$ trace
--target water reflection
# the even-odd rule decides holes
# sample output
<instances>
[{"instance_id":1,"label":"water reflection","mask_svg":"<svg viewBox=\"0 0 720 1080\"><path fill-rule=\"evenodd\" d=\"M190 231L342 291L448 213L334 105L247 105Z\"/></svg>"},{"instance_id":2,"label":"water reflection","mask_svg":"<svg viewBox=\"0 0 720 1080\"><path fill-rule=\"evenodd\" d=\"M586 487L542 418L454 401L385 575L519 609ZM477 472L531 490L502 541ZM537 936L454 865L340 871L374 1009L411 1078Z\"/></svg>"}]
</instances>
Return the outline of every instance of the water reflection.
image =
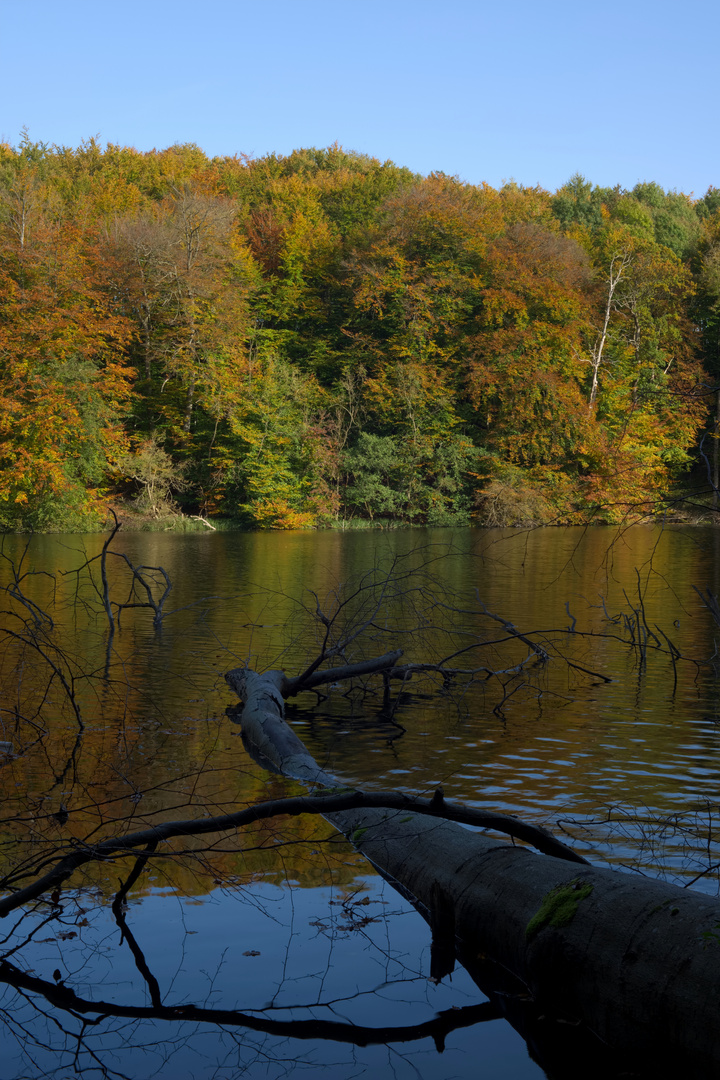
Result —
<instances>
[{"instance_id":1,"label":"water reflection","mask_svg":"<svg viewBox=\"0 0 720 1080\"><path fill-rule=\"evenodd\" d=\"M115 542L134 564L164 565L174 582L160 633L145 610L127 610L111 646L94 597L86 589L74 604L76 579L29 578L25 587L39 606L52 611L83 721L80 727L55 676L36 681L42 662L10 640L1 661L3 741L13 744L0 758L3 804L0 863L14 888L58 850L171 818L219 814L296 789L249 762L225 711L230 699L222 675L239 664L302 670L318 643L305 609L345 580L430 542L437 595L462 608L455 630L494 640L483 655L497 668L518 662L519 644L484 614L482 604L526 633L540 631L551 661L528 665L515 680L486 679L449 687L416 679L383 692L347 694L343 685L298 700L289 715L314 758L351 785L430 792L442 783L447 797L525 817L561 832L591 859L632 866L714 892L718 851L718 696L712 659L717 631L692 586L720 588L716 530L542 530L531 532L419 530L386 534L119 534ZM132 895L124 934L106 907L125 869L117 865L88 867L56 914L41 904L4 932L5 1017L16 1048L9 1080L33 1074L65 1076L75 1060L103 1075L271 1076L330 1064L338 1078L372 1068L379 1076L470 1077L480 1051L490 1076L518 1080L543 1075L509 1026L423 1028L437 1012L462 1010L462 1019L488 1019L469 977L457 973L450 987L427 982L427 930L415 914L374 880L359 879L360 863L343 847L327 869L327 828L300 818L282 831L289 845L278 850L276 827L260 822L243 837L175 847L165 862L153 861ZM341 1040L300 1045L296 1032L267 1025L308 1020L397 1029L398 1038L340 1053ZM437 618L413 634L415 612L406 605L373 629L380 643L400 628L406 658L430 661L448 642ZM60 538L33 537L28 554L34 568L68 572L101 549L101 537ZM628 645L627 618L641 619L651 632L671 638L681 657ZM333 901L359 887L370 902L343 924ZM418 1025L418 1046L400 1048L399 1029ZM6 536L5 554L19 554L24 541ZM182 1018L156 1012L190 1005L196 1010ZM443 1033L448 1049L439 1057L433 1041ZM222 1009L224 1021L199 1013Z\"/></svg>"},{"instance_id":2,"label":"water reflection","mask_svg":"<svg viewBox=\"0 0 720 1080\"><path fill-rule=\"evenodd\" d=\"M425 938L419 917L382 882L357 876L350 889L285 889L256 886L251 896L216 890L201 904L152 892L113 919L96 894L69 894L51 917L39 910L29 914L2 943L0 1008L6 1027L3 1077L7 1080L36 1076L94 1075L146 1077L205 1078L241 1075L277 1077L329 1066L334 1077L352 1077L362 1068L382 1076L443 1078L469 1074L468 1063L481 1053L491 1075L526 1080L543 1074L529 1058L523 1040L500 1020L499 1006L482 998L467 974L459 970L451 984L435 985L427 980L427 959L417 942ZM13 949L32 940L33 971L24 970Z\"/></svg>"},{"instance_id":3,"label":"water reflection","mask_svg":"<svg viewBox=\"0 0 720 1080\"><path fill-rule=\"evenodd\" d=\"M395 692L390 710L378 699L345 697L343 688L331 689L320 706L312 694L298 703L294 718L313 755L350 783L378 787L394 785L426 793L442 782L448 796L551 823L558 816L593 819L601 806L640 807L659 814L688 812L717 801L718 706L714 672L704 663L713 655L717 630L692 587L718 587L717 530L637 527L628 530L588 529L539 530L529 533L494 530L416 530L393 533L167 534L119 534L114 544L137 564L165 565L175 585L160 635L145 612L125 612L123 626L113 642L114 676L78 684L89 732L79 763L72 759L75 731L51 731L53 761L88 775L109 786L116 800L144 791L144 808L173 803L157 786L152 769L191 774L193 761L210 756L228 775L244 766L221 719L228 699L222 672L241 663L301 670L317 644L300 603L305 588L320 595L383 558L400 555L432 542L434 555L452 544L453 556L438 559L431 568L442 589L463 599L467 626L491 638L498 628L484 622L476 599L525 630L542 630L557 651L551 664L533 674L501 707L497 681L475 681L467 691L442 696L415 680ZM62 633L85 670L103 674L105 638L101 624L57 603ZM33 537L29 553L35 567L67 571L100 549L101 537L59 538ZM667 634L687 661L648 651L644 664L628 645L621 620L640 600L649 629ZM16 786L48 801L45 744L13 764ZM426 660L446 643L426 633L401 639L407 658ZM601 836L602 850L613 862L634 856L620 834L613 843ZM60 781L53 789L53 809L67 796ZM121 741L125 762L107 767ZM5 537L5 551L20 550L21 539ZM498 645L498 664L518 654ZM45 604L44 579L35 579L38 600ZM239 794L219 791L218 805ZM565 633L571 625L593 637ZM606 684L581 669L613 680Z\"/></svg>"}]
</instances>

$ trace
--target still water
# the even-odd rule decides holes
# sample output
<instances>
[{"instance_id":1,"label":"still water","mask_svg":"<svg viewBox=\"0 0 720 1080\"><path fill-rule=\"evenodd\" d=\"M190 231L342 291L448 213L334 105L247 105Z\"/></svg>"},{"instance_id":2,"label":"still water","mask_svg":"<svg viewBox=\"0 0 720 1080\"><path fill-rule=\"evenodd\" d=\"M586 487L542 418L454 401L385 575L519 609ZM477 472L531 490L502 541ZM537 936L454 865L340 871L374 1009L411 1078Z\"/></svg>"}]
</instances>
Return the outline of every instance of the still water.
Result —
<instances>
[{"instance_id":1,"label":"still water","mask_svg":"<svg viewBox=\"0 0 720 1080\"><path fill-rule=\"evenodd\" d=\"M453 680L413 677L383 697L381 684L302 695L288 715L314 758L346 784L429 794L441 783L447 797L543 823L595 862L665 877L710 892L717 892L720 719L715 644L720 630L694 588L720 593L716 530L637 527L625 530L411 530L402 532L235 534L118 533L107 562L114 604L131 599L128 564L165 568L173 584L157 629L150 608L127 607L112 638L88 569L71 573L100 551L103 537L35 537L20 565L25 540L5 537L2 579L29 572L3 606L2 709L2 796L1 871L25 885L52 852L163 820L213 815L301 790L250 762L225 708L233 703L222 674L237 665L301 672L317 653L325 627L316 609L331 617L341 599L365 631L346 647L348 661L402 647L405 660L461 668ZM109 905L133 865L127 859L78 871L56 902L37 901L0 924L2 1012L6 1028L1 1080L74 1076L208 1078L304 1075L402 1077L531 1079L546 1075L518 1034L496 1014L462 969L438 987L429 981L429 933L423 920L322 822L304 819L256 824L242 835L189 841L150 861L122 905ZM145 571L157 602L165 584L157 572ZM547 1075L563 1076L562 1049L549 1066ZM99 562L90 567L102 594ZM443 1037L431 1025L442 1013Z\"/></svg>"}]
</instances>

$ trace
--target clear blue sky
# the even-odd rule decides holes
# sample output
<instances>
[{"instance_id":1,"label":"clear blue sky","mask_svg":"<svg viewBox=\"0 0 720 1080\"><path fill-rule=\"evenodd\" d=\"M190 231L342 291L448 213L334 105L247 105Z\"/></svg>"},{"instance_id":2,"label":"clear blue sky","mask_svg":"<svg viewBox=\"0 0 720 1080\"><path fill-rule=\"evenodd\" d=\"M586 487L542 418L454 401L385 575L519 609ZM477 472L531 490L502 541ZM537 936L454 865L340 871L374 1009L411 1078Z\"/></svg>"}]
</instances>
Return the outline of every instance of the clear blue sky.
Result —
<instances>
[{"instance_id":1,"label":"clear blue sky","mask_svg":"<svg viewBox=\"0 0 720 1080\"><path fill-rule=\"evenodd\" d=\"M496 186L506 178L554 189L578 171L597 184L630 186L643 179L700 196L712 185L720 186L719 94L720 0L698 0L688 7L665 0L608 0L601 4L578 0L504 0L223 0L0 0L0 136L15 145L25 125L32 139L75 146L90 135L143 150L194 141L209 154L288 152L298 147L339 144L426 173L436 170Z\"/></svg>"}]
</instances>

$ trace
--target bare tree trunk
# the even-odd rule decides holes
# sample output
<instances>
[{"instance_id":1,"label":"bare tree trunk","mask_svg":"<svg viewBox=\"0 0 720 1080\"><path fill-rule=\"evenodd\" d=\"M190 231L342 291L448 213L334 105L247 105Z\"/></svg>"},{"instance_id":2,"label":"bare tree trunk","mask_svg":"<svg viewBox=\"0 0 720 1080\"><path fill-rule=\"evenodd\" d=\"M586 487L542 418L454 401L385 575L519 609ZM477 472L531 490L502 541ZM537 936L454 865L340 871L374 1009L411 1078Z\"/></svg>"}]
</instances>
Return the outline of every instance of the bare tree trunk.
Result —
<instances>
[{"instance_id":1,"label":"bare tree trunk","mask_svg":"<svg viewBox=\"0 0 720 1080\"><path fill-rule=\"evenodd\" d=\"M190 382L187 390L186 397L185 411L183 421L183 431L187 433L190 431L194 401L194 394L195 386L194 382Z\"/></svg>"},{"instance_id":2,"label":"bare tree trunk","mask_svg":"<svg viewBox=\"0 0 720 1080\"><path fill-rule=\"evenodd\" d=\"M603 325L596 342L591 351L591 359L592 379L589 400L589 406L591 411L595 402L599 385L599 371L603 361L603 355L607 339L615 292L631 260L630 253L622 252L613 256L610 265L608 277L608 289L605 307Z\"/></svg>"},{"instance_id":3,"label":"bare tree trunk","mask_svg":"<svg viewBox=\"0 0 720 1080\"><path fill-rule=\"evenodd\" d=\"M637 1060L660 1059L664 1065L676 1060L684 1076L716 1078L720 1069L720 1040L717 1035L717 1018L720 1013L720 901L666 883L536 854L502 840L407 811L361 808L326 815L389 880L411 895L435 928L439 910L447 935L458 938L464 955L489 959L521 980L545 1010L583 1024L619 1053ZM290 682L279 670L262 675L239 669L225 676L244 702L241 718L244 739L262 762L288 776L325 785L338 783L318 766L284 720L284 691Z\"/></svg>"},{"instance_id":4,"label":"bare tree trunk","mask_svg":"<svg viewBox=\"0 0 720 1080\"><path fill-rule=\"evenodd\" d=\"M720 504L720 387L716 392L716 412L714 429L713 456L713 472L712 476L713 492L713 509L717 511Z\"/></svg>"}]
</instances>

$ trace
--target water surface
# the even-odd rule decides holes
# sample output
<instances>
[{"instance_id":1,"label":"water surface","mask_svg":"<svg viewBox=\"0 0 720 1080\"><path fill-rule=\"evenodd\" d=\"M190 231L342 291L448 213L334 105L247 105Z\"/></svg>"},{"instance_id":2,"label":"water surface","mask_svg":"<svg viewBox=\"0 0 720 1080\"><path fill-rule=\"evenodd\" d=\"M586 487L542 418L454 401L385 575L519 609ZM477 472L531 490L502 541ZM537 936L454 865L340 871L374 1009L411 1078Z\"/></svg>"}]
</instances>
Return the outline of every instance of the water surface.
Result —
<instances>
[{"instance_id":1,"label":"water surface","mask_svg":"<svg viewBox=\"0 0 720 1080\"><path fill-rule=\"evenodd\" d=\"M718 787L718 705L713 657L718 629L692 586L719 592L716 530L637 527L626 530L412 530L392 533L118 534L112 546L138 566L164 566L173 583L159 631L146 607L126 609L112 638L87 574L67 574L100 551L103 537L32 537L23 567L55 574L24 578L22 592L54 617L55 629L37 627L29 648L6 636L2 667L4 739L14 746L3 767L3 870L57 847L164 819L215 814L300 789L251 763L225 710L232 701L222 675L237 665L301 672L316 652L325 629L312 612L332 613L339 583L361 580L373 567L422 568L421 579L409 578L346 651L348 661L399 646L407 660L432 662L462 648L462 667L485 669L447 683L415 677L383 698L382 685L302 695L288 714L314 757L347 784L430 793L441 783L448 798L515 814L548 826L594 860L716 891ZM424 1023L440 1011L472 1008L484 998L462 971L440 988L429 983L429 933L421 919L321 822L304 819L253 826L243 840L187 841L185 854L152 861L130 893L123 934L107 904L132 865L90 866L64 891L60 910L40 901L25 917L8 917L2 951L19 970L124 1010L150 1004L235 1009L265 1020L332 1019L373 1027ZM471 1077L480 1054L490 1065L486 1075L517 1080L545 1075L506 1022L487 1019L451 1032L440 1055L431 1036L373 1047L297 1039L290 1029L250 1031L211 1021L109 1015L91 1029L60 1005L59 1020L42 994L7 985L2 1003L13 1047L6 1078L68 1074L76 1052L88 1074L183 1077L282 1076L329 1064L338 1079L372 1068L377 1076ZM109 559L116 602L130 596L126 563ZM3 627L22 636L17 606L8 601ZM25 540L6 536L3 553L18 563ZM70 679L78 716L48 662Z\"/></svg>"}]
</instances>

